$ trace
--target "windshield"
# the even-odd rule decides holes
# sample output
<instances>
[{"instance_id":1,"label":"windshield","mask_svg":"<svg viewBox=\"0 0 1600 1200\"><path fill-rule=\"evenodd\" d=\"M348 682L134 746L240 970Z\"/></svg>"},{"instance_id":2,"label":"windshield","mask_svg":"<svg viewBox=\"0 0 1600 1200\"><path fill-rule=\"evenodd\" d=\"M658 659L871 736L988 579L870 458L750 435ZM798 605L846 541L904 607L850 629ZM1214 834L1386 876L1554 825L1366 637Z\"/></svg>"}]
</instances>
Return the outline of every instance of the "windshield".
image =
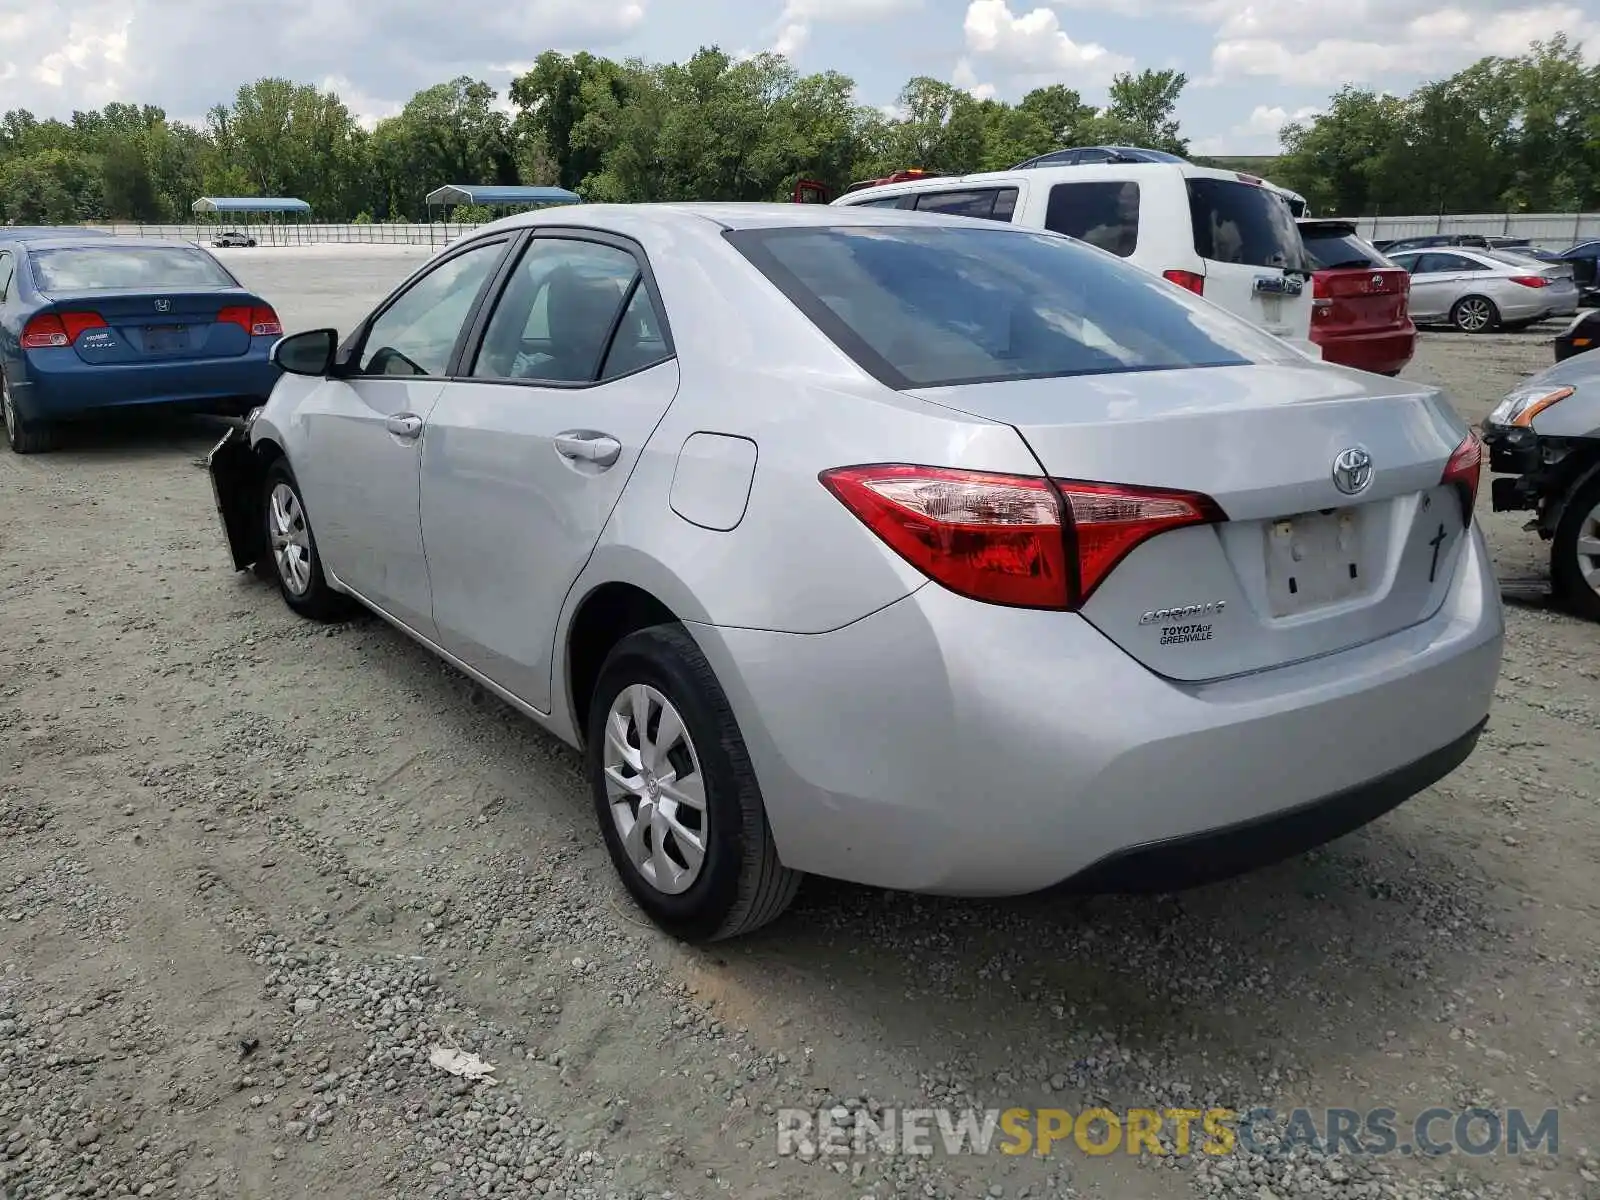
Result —
<instances>
[{"instance_id":1,"label":"windshield","mask_svg":"<svg viewBox=\"0 0 1600 1200\"><path fill-rule=\"evenodd\" d=\"M1275 340L1222 310L1191 297L1171 284L1070 239L1016 230L896 226L743 230L727 233L728 240L799 307L834 343L877 379L897 389L1007 380L1234 365L1283 360L1287 353Z\"/></svg>"},{"instance_id":2,"label":"windshield","mask_svg":"<svg viewBox=\"0 0 1600 1200\"><path fill-rule=\"evenodd\" d=\"M1333 226L1327 227L1301 226L1300 231L1307 258L1313 270L1384 268L1395 265L1382 254L1347 227Z\"/></svg>"},{"instance_id":3,"label":"windshield","mask_svg":"<svg viewBox=\"0 0 1600 1200\"><path fill-rule=\"evenodd\" d=\"M1300 235L1287 204L1274 192L1257 185L1199 176L1188 181L1195 250L1203 258L1216 262L1299 271L1307 269Z\"/></svg>"},{"instance_id":4,"label":"windshield","mask_svg":"<svg viewBox=\"0 0 1600 1200\"><path fill-rule=\"evenodd\" d=\"M155 247L79 247L36 250L29 255L36 286L43 292L189 287L217 288L238 286L209 255L192 248L173 246Z\"/></svg>"}]
</instances>

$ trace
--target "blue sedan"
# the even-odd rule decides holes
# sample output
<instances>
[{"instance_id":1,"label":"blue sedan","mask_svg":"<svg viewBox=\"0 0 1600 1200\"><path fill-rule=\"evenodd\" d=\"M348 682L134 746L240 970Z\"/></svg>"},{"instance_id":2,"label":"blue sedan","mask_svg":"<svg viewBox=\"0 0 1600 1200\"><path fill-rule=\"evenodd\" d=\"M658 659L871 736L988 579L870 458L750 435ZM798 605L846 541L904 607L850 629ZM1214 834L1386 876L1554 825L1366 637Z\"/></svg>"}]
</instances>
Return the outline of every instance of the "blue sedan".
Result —
<instances>
[{"instance_id":1,"label":"blue sedan","mask_svg":"<svg viewBox=\"0 0 1600 1200\"><path fill-rule=\"evenodd\" d=\"M237 415L264 401L280 374L269 353L283 332L277 314L263 298L249 291L208 252L196 246L143 239L68 234L11 238L0 228L0 405L9 446L18 454L50 450L62 424L117 410L158 406Z\"/></svg>"}]
</instances>

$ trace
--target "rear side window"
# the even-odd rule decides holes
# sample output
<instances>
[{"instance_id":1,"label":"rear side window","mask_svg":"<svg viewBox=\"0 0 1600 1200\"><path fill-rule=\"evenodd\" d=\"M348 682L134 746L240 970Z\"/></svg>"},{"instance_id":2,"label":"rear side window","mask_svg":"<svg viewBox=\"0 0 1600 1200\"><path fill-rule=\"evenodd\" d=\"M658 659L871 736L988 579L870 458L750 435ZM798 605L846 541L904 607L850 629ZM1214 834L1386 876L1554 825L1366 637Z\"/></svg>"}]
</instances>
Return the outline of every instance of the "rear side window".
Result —
<instances>
[{"instance_id":1,"label":"rear side window","mask_svg":"<svg viewBox=\"0 0 1600 1200\"><path fill-rule=\"evenodd\" d=\"M901 195L858 202L852 202L851 207L876 208L894 208L909 207L909 197Z\"/></svg>"},{"instance_id":2,"label":"rear side window","mask_svg":"<svg viewBox=\"0 0 1600 1200\"><path fill-rule=\"evenodd\" d=\"M1286 204L1276 194L1260 186L1215 178L1194 178L1187 181L1196 253L1208 261L1265 268L1305 270L1304 254L1298 229Z\"/></svg>"},{"instance_id":3,"label":"rear side window","mask_svg":"<svg viewBox=\"0 0 1600 1200\"><path fill-rule=\"evenodd\" d=\"M918 195L915 206L918 211L979 218L1009 222L1015 210L1018 194L1017 188L988 188L957 191L923 193Z\"/></svg>"},{"instance_id":4,"label":"rear side window","mask_svg":"<svg viewBox=\"0 0 1600 1200\"><path fill-rule=\"evenodd\" d=\"M1337 227L1313 227L1301 227L1301 234L1309 265L1315 270L1375 268L1387 267L1393 265L1374 247L1349 230Z\"/></svg>"},{"instance_id":5,"label":"rear side window","mask_svg":"<svg viewBox=\"0 0 1600 1200\"><path fill-rule=\"evenodd\" d=\"M11 255L6 252L0 252L0 301L8 298L12 279L14 274L14 263Z\"/></svg>"},{"instance_id":6,"label":"rear side window","mask_svg":"<svg viewBox=\"0 0 1600 1200\"><path fill-rule=\"evenodd\" d=\"M43 292L177 287L235 287L237 283L208 255L194 248L168 247L80 247L35 250L30 255L35 285Z\"/></svg>"},{"instance_id":7,"label":"rear side window","mask_svg":"<svg viewBox=\"0 0 1600 1200\"><path fill-rule=\"evenodd\" d=\"M1046 228L1053 232L1073 237L1122 257L1130 257L1137 248L1140 208L1140 188L1135 182L1087 182L1055 185L1051 188L1045 221Z\"/></svg>"},{"instance_id":8,"label":"rear side window","mask_svg":"<svg viewBox=\"0 0 1600 1200\"><path fill-rule=\"evenodd\" d=\"M832 341L869 373L890 387L900 388L1285 361L1285 350L1274 340L1242 321L1133 266L1116 262L1068 239L1014 229L895 227L744 229L724 235Z\"/></svg>"}]
</instances>

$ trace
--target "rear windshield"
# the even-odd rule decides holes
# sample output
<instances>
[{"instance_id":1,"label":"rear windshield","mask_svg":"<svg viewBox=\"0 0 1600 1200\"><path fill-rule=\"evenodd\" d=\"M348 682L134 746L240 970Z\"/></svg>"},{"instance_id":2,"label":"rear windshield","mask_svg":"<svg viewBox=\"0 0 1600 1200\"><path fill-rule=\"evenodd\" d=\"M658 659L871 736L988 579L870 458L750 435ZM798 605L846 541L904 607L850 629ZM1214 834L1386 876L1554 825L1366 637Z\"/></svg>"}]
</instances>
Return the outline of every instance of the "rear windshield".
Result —
<instances>
[{"instance_id":1,"label":"rear windshield","mask_svg":"<svg viewBox=\"0 0 1600 1200\"><path fill-rule=\"evenodd\" d=\"M1196 252L1203 258L1215 262L1267 268L1306 270L1300 235L1288 206L1277 194L1262 187L1235 181L1202 177L1187 180Z\"/></svg>"},{"instance_id":2,"label":"rear windshield","mask_svg":"<svg viewBox=\"0 0 1600 1200\"><path fill-rule=\"evenodd\" d=\"M51 248L31 252L30 259L36 286L43 292L178 287L228 287L237 286L220 266L202 251L185 247L96 247Z\"/></svg>"},{"instance_id":3,"label":"rear windshield","mask_svg":"<svg viewBox=\"0 0 1600 1200\"><path fill-rule=\"evenodd\" d=\"M1376 248L1352 232L1338 227L1322 228L1312 226L1299 229L1309 264L1314 270L1380 268L1394 266Z\"/></svg>"},{"instance_id":4,"label":"rear windshield","mask_svg":"<svg viewBox=\"0 0 1600 1200\"><path fill-rule=\"evenodd\" d=\"M1284 359L1286 353L1273 339L1219 309L1190 297L1172 284L1073 241L1048 234L983 228L890 226L740 230L726 234L730 242L866 371L893 388L931 387L994 381L1232 365Z\"/></svg>"}]
</instances>

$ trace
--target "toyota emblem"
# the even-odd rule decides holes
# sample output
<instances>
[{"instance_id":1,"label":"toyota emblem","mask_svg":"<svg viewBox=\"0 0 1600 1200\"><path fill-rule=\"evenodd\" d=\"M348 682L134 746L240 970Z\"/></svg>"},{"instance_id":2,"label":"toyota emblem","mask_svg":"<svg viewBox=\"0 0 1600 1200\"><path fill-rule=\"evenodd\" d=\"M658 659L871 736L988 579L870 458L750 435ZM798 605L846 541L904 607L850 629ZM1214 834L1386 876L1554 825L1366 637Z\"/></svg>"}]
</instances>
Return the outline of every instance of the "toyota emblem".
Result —
<instances>
[{"instance_id":1,"label":"toyota emblem","mask_svg":"<svg viewBox=\"0 0 1600 1200\"><path fill-rule=\"evenodd\" d=\"M1374 274L1371 279L1371 288L1375 291L1381 291L1384 287L1384 277L1380 274Z\"/></svg>"},{"instance_id":2,"label":"toyota emblem","mask_svg":"<svg viewBox=\"0 0 1600 1200\"><path fill-rule=\"evenodd\" d=\"M169 311L171 302L167 299L155 299L154 306L156 311L164 313Z\"/></svg>"},{"instance_id":3,"label":"toyota emblem","mask_svg":"<svg viewBox=\"0 0 1600 1200\"><path fill-rule=\"evenodd\" d=\"M1332 478L1339 491L1347 495L1355 495L1365 490L1371 483L1374 472L1372 456L1361 447L1351 447L1340 452L1333 461Z\"/></svg>"}]
</instances>

